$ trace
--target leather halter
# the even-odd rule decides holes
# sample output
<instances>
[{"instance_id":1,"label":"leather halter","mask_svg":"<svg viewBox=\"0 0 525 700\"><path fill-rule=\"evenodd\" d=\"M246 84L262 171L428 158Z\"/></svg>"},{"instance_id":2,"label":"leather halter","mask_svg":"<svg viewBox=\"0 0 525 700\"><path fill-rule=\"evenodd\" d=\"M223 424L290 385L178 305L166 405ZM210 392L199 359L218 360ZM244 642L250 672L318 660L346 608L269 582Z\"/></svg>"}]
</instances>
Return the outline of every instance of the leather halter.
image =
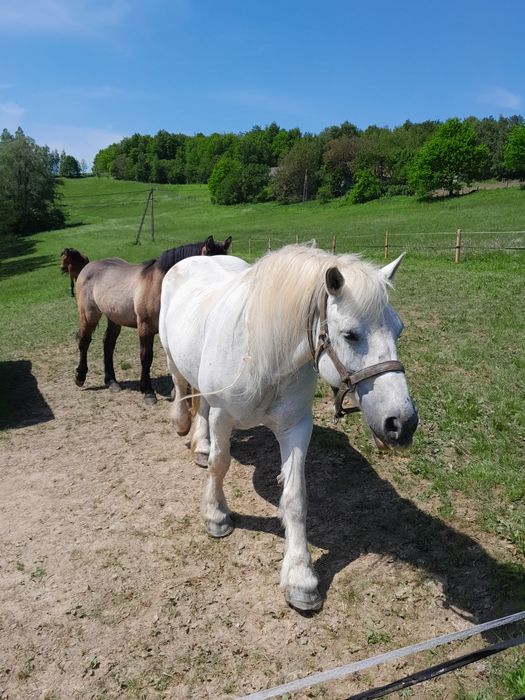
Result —
<instances>
[{"instance_id":1,"label":"leather halter","mask_svg":"<svg viewBox=\"0 0 525 700\"><path fill-rule=\"evenodd\" d=\"M358 406L343 408L343 401L347 393L355 391L357 384L364 380L389 372L406 372L403 364L395 359L374 364L357 371L348 370L338 358L333 347L328 333L327 312L328 292L323 290L319 305L319 331L316 345L314 345L314 328L316 307L312 304L308 319L307 333L308 341L314 362L314 369L318 373L320 356L326 352L339 374L341 382L336 392L334 388L334 413L333 420L335 424L340 418L349 413L360 411Z\"/></svg>"}]
</instances>

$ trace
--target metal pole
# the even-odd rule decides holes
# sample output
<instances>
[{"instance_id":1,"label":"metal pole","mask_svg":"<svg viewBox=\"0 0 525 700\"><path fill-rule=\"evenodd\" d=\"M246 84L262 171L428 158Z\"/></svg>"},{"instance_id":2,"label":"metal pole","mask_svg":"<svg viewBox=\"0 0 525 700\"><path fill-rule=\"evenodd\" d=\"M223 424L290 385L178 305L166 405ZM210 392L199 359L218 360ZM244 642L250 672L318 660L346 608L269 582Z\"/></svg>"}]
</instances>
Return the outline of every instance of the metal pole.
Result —
<instances>
[{"instance_id":1,"label":"metal pole","mask_svg":"<svg viewBox=\"0 0 525 700\"><path fill-rule=\"evenodd\" d=\"M152 187L150 191L151 206L150 229L151 242L152 241L154 241L154 191Z\"/></svg>"},{"instance_id":2,"label":"metal pole","mask_svg":"<svg viewBox=\"0 0 525 700\"><path fill-rule=\"evenodd\" d=\"M137 233L135 241L135 245L139 243L141 233L144 221L147 211L151 195L152 195L152 190L150 190L147 198L145 207L142 216Z\"/></svg>"},{"instance_id":3,"label":"metal pole","mask_svg":"<svg viewBox=\"0 0 525 700\"><path fill-rule=\"evenodd\" d=\"M384 258L386 259L388 258L389 246L389 235L388 230L385 231L384 246Z\"/></svg>"}]
</instances>

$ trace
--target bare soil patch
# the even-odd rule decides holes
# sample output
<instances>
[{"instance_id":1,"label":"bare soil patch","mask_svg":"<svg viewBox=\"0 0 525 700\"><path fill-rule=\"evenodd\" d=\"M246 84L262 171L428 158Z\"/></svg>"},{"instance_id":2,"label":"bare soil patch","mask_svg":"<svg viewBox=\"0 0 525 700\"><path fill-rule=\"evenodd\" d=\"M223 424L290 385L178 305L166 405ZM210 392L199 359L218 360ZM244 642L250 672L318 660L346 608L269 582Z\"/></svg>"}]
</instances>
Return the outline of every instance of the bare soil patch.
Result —
<instances>
[{"instance_id":1,"label":"bare soil patch","mask_svg":"<svg viewBox=\"0 0 525 700\"><path fill-rule=\"evenodd\" d=\"M307 618L287 607L278 585L284 535L276 512L280 493L276 480L279 468L277 443L264 429L235 434L231 445L234 458L226 486L230 506L235 512L236 531L223 541L208 538L199 517L200 496L206 473L192 463L186 441L173 433L168 416L169 380L165 377L164 360L158 343L153 371L162 394L156 407L145 407L138 389L136 337L131 332L118 351L131 364L125 391L114 396L103 388L99 338L94 342L86 388L80 391L72 381L77 358L74 344L30 357L41 400L42 421L35 420L35 408L28 405L11 427L0 434L0 697L4 699L163 698L231 698L477 623L517 609L505 563L514 556L511 548L496 538L475 532L469 503L459 504L462 517L454 527L434 516L432 500L411 499L402 487L406 458L387 453L372 464L350 446L343 432L319 425L315 431L307 461L309 497L309 539L326 600L322 612ZM298 694L294 697L342 698L365 688L390 681L442 658L481 645L478 639L428 657L423 655ZM454 697L459 676L444 678L419 688L415 697ZM479 663L459 675L471 684L482 680L488 666ZM328 409L320 403L317 409L321 417Z\"/></svg>"}]
</instances>

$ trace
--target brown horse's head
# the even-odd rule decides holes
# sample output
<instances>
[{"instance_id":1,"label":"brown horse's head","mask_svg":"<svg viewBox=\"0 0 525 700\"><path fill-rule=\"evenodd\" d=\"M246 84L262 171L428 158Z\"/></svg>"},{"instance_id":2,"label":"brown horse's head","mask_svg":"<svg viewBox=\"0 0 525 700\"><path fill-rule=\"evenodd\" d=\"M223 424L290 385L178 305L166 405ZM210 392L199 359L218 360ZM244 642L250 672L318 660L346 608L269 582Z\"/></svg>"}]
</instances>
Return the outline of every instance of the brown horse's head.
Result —
<instances>
[{"instance_id":1,"label":"brown horse's head","mask_svg":"<svg viewBox=\"0 0 525 700\"><path fill-rule=\"evenodd\" d=\"M65 249L61 252L60 257L60 269L62 273L67 273L68 269L68 249Z\"/></svg>"},{"instance_id":2,"label":"brown horse's head","mask_svg":"<svg viewBox=\"0 0 525 700\"><path fill-rule=\"evenodd\" d=\"M71 278L75 279L84 266L89 262L88 258L77 250L73 248L64 248L60 255L60 268L63 273L69 273Z\"/></svg>"}]
</instances>

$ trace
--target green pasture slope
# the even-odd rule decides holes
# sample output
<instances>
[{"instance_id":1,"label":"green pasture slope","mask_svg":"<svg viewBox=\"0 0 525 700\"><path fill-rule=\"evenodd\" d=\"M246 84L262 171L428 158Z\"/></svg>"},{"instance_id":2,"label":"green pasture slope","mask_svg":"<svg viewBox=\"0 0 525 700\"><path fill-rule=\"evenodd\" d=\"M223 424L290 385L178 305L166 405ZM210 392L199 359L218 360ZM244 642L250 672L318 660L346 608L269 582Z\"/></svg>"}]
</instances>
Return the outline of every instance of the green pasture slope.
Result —
<instances>
[{"instance_id":1,"label":"green pasture slope","mask_svg":"<svg viewBox=\"0 0 525 700\"><path fill-rule=\"evenodd\" d=\"M504 562L508 574L501 590L525 601L524 577L525 551L525 250L490 251L490 247L525 247L525 191L514 189L480 191L459 198L423 203L410 198L397 197L355 206L334 202L324 205L314 202L290 206L267 204L227 207L211 206L205 186L157 186L154 193L155 241L150 242L149 211L139 245L133 245L148 192L144 184L92 178L64 183L63 196L69 215L69 228L1 243L0 286L0 347L2 360L29 358L40 349L73 341L77 310L68 295L68 284L58 270L58 257L62 247L77 247L92 259L116 255L132 261L142 261L167 248L213 235L221 239L232 234L235 254L251 259L265 251L270 237L274 249L287 242L316 240L328 249L335 234L338 251L360 252L381 263L384 232L388 229L393 253L405 248L409 252L398 275L392 300L405 322L406 330L400 342L400 353L422 419L413 448L386 476L420 502L431 499L437 506L437 516L462 529L458 503L466 504L480 531L491 531L514 545L514 554ZM379 471L384 463L370 448L367 434L359 419L349 418L343 429L350 433L353 443ZM466 246L461 264L453 264L454 232L463 229Z\"/></svg>"}]
</instances>

